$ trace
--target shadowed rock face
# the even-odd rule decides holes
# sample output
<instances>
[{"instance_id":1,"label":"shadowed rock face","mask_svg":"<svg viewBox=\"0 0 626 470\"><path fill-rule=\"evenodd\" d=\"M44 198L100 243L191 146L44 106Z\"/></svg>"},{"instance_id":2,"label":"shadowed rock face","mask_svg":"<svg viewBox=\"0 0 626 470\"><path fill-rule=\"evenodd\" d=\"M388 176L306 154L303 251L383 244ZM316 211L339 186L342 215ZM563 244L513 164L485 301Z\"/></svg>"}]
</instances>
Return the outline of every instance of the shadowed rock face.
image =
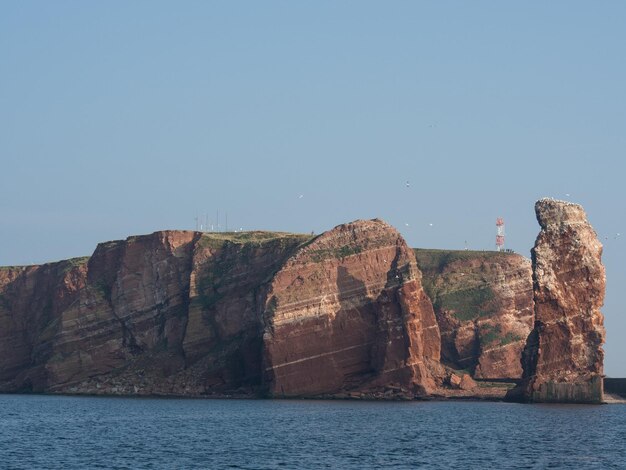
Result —
<instances>
[{"instance_id":1,"label":"shadowed rock face","mask_svg":"<svg viewBox=\"0 0 626 470\"><path fill-rule=\"evenodd\" d=\"M245 393L258 388L261 380L261 329L258 312L263 300L263 287L283 262L308 236L251 232L237 235L203 234L195 232L169 231L100 244L90 259L72 260L40 266L0 270L0 391L24 390L116 394L208 394L241 389Z\"/></svg>"},{"instance_id":2,"label":"shadowed rock face","mask_svg":"<svg viewBox=\"0 0 626 470\"><path fill-rule=\"evenodd\" d=\"M434 390L435 384L429 365L439 362L440 350L439 333L431 303L421 287L421 275L412 252L396 230L378 219L342 225L320 236L289 259L272 281L265 310L264 357L265 382L271 395L285 396L316 395L354 391L375 391L388 386L395 386L413 394L424 395Z\"/></svg>"},{"instance_id":3,"label":"shadowed rock face","mask_svg":"<svg viewBox=\"0 0 626 470\"><path fill-rule=\"evenodd\" d=\"M534 317L533 306L532 273L530 260L516 254L502 252L460 251L415 249L418 267L422 270L424 288L433 302L442 340L442 362L452 368L469 370L474 377L483 379L496 378L520 379L522 372L520 358L528 335L532 329Z\"/></svg>"},{"instance_id":4,"label":"shadowed rock face","mask_svg":"<svg viewBox=\"0 0 626 470\"><path fill-rule=\"evenodd\" d=\"M63 312L76 306L86 280L86 259L75 259L46 265L0 269L0 391L23 391L40 390L47 381L50 373L46 367L47 362L54 357L54 339L61 326Z\"/></svg>"},{"instance_id":5,"label":"shadowed rock face","mask_svg":"<svg viewBox=\"0 0 626 470\"><path fill-rule=\"evenodd\" d=\"M538 221L542 228L532 251L535 309L535 324L526 346L523 357L524 379L523 385L511 394L509 398L540 402L572 402L593 403L602 402L603 345L605 337L602 314L599 309L603 304L605 292L605 269L601 262L602 247L581 206L567 202L543 199L537 202L535 208Z\"/></svg>"}]
</instances>

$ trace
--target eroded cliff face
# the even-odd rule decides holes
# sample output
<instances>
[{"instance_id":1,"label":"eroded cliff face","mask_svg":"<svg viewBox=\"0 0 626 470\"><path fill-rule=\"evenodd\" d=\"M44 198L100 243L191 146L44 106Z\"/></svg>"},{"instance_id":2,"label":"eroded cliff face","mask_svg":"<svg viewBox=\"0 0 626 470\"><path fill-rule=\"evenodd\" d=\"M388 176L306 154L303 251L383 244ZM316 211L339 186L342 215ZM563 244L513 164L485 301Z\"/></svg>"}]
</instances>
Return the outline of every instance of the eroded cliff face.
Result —
<instances>
[{"instance_id":1,"label":"eroded cliff face","mask_svg":"<svg viewBox=\"0 0 626 470\"><path fill-rule=\"evenodd\" d=\"M105 394L222 396L227 395L252 396L261 394L299 396L335 396L344 392L389 394L407 396L422 395L434 390L439 357L439 334L431 303L423 291L413 254L396 230L378 220L353 222L319 236L272 233L206 234L188 231L167 231L100 244L91 257L38 266L0 269L0 391L34 391Z\"/></svg>"},{"instance_id":2,"label":"eroded cliff face","mask_svg":"<svg viewBox=\"0 0 626 470\"><path fill-rule=\"evenodd\" d=\"M264 364L265 382L272 396L314 396L354 392L396 392L411 395L426 395L436 388L434 372L440 358L440 337L432 306L421 285L421 275L412 252L396 230L379 219L341 225L317 238L290 258L272 280L264 313Z\"/></svg>"},{"instance_id":3,"label":"eroded cliff face","mask_svg":"<svg viewBox=\"0 0 626 470\"><path fill-rule=\"evenodd\" d=\"M433 303L441 335L442 362L452 368L468 370L475 378L519 379L522 375L521 354L534 322L531 261L519 255L510 253L415 249L419 269L423 272L423 285Z\"/></svg>"},{"instance_id":4,"label":"eroded cliff face","mask_svg":"<svg viewBox=\"0 0 626 470\"><path fill-rule=\"evenodd\" d=\"M263 300L263 286L297 246L311 237L277 233L203 234L197 232L167 231L99 245L91 258L74 260L33 267L0 270L0 391L32 390L81 393L198 395L238 391L251 394L260 385L261 331L258 312Z\"/></svg>"},{"instance_id":5,"label":"eroded cliff face","mask_svg":"<svg viewBox=\"0 0 626 470\"><path fill-rule=\"evenodd\" d=\"M529 337L533 316L532 286L528 260L513 254L409 249L397 230L380 220L360 221L342 225L319 236L261 232L203 234L189 231L167 231L100 244L92 256L38 266L0 269L0 392L27 391L104 394L212 396L274 396L404 398L431 396L502 396L505 392L482 387L458 369L469 369L476 378L519 378L521 349L528 335L524 356L524 385L516 391L531 401L597 401L601 393L604 331L600 311L604 294L604 269L600 262L601 247L580 206L540 200L536 211L542 228L533 253L536 322Z\"/></svg>"},{"instance_id":6,"label":"eroded cliff face","mask_svg":"<svg viewBox=\"0 0 626 470\"><path fill-rule=\"evenodd\" d=\"M59 329L62 312L70 308L76 303L85 284L86 258L63 261L42 266L36 266L0 269L0 391L27 391L35 389L46 383L48 375L46 364L53 355L52 340Z\"/></svg>"},{"instance_id":7,"label":"eroded cliff face","mask_svg":"<svg viewBox=\"0 0 626 470\"><path fill-rule=\"evenodd\" d=\"M565 402L598 403L602 401L603 347L605 336L602 314L599 309L603 304L605 292L605 269L601 262L602 247L581 206L567 202L544 198L536 203L535 210L541 230L532 252L535 310L535 324L525 348L523 357L524 379L522 386L510 394L511 399L520 398L527 401L542 402Z\"/></svg>"}]
</instances>

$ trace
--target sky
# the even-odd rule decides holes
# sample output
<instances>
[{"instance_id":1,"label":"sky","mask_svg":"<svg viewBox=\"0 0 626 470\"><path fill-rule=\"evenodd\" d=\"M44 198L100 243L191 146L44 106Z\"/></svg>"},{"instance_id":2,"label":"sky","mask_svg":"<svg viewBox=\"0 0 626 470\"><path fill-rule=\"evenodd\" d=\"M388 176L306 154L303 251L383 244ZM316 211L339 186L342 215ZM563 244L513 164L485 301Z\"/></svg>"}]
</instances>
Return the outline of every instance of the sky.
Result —
<instances>
[{"instance_id":1,"label":"sky","mask_svg":"<svg viewBox=\"0 0 626 470\"><path fill-rule=\"evenodd\" d=\"M626 378L626 196L623 189L626 151L626 2L539 1L523 2L477 1L171 1L57 1L0 2L0 266L39 263L92 254L98 242L166 229L195 229L198 215L224 226L227 212L229 229L321 232L357 218L381 218L398 228L413 247L494 249L497 216L506 222L506 247L528 256L539 231L533 203L544 195L582 204L605 247L603 258L607 271L605 373Z\"/></svg>"}]
</instances>

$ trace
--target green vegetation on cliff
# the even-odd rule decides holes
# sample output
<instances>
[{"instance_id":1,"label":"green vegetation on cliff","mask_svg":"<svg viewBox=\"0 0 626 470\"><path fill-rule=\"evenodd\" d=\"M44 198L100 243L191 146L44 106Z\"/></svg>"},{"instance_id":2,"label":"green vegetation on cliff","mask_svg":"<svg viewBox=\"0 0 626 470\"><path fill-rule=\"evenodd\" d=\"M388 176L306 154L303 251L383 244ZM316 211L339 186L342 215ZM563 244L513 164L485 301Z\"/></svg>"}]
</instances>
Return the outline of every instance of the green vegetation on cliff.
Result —
<instances>
[{"instance_id":1,"label":"green vegetation on cliff","mask_svg":"<svg viewBox=\"0 0 626 470\"><path fill-rule=\"evenodd\" d=\"M89 256L86 256L82 257L76 257L60 262L63 263L63 272L65 273L76 267L81 266L87 264L90 258Z\"/></svg>"},{"instance_id":2,"label":"green vegetation on cliff","mask_svg":"<svg viewBox=\"0 0 626 470\"><path fill-rule=\"evenodd\" d=\"M346 245L338 248L326 249L319 249L311 252L311 257L314 262L320 262L326 259L334 258L335 259L343 259L349 256L361 253L363 248L359 246L350 246Z\"/></svg>"},{"instance_id":3,"label":"green vegetation on cliff","mask_svg":"<svg viewBox=\"0 0 626 470\"><path fill-rule=\"evenodd\" d=\"M269 241L280 239L289 239L287 240L299 239L302 243L314 237L308 234L301 234L285 232L259 231L244 231L240 232L203 232L199 242L202 246L221 246L224 242L229 242L237 244L260 244Z\"/></svg>"},{"instance_id":4,"label":"green vegetation on cliff","mask_svg":"<svg viewBox=\"0 0 626 470\"><path fill-rule=\"evenodd\" d=\"M453 264L459 262L480 260L485 261L491 261L495 258L500 257L512 256L513 253L490 251L450 250L426 249L414 249L415 256L419 267L423 275L422 283L436 310L444 310L454 312L454 317L461 321L466 321L493 315L498 310L494 302L495 296L489 285L489 280L476 271L460 272L449 271L447 282L442 282L441 274Z\"/></svg>"},{"instance_id":5,"label":"green vegetation on cliff","mask_svg":"<svg viewBox=\"0 0 626 470\"><path fill-rule=\"evenodd\" d=\"M454 315L458 320L465 321L472 320L482 317L487 317L495 313L496 309L490 303L494 298L493 291L487 286L479 286L460 290L445 291L439 291L433 301L434 307L443 310L454 311Z\"/></svg>"},{"instance_id":6,"label":"green vegetation on cliff","mask_svg":"<svg viewBox=\"0 0 626 470\"><path fill-rule=\"evenodd\" d=\"M515 253L509 252L486 251L468 250L455 250L431 249L413 248L419 266L422 271L427 270L433 270L440 272L448 265L456 261L460 261L480 259L489 259L499 257L515 256Z\"/></svg>"},{"instance_id":7,"label":"green vegetation on cliff","mask_svg":"<svg viewBox=\"0 0 626 470\"><path fill-rule=\"evenodd\" d=\"M229 293L229 285L233 279L242 276L242 272L254 271L262 282L269 280L276 270L279 264L290 256L297 247L310 241L313 237L312 235L281 232L251 231L253 232L215 232L203 233L197 244L199 249L208 249L214 252L213 256L205 262L198 280L199 301L204 309L208 312ZM260 255L260 250L264 251L274 260L262 269L250 265L251 262L257 262Z\"/></svg>"}]
</instances>

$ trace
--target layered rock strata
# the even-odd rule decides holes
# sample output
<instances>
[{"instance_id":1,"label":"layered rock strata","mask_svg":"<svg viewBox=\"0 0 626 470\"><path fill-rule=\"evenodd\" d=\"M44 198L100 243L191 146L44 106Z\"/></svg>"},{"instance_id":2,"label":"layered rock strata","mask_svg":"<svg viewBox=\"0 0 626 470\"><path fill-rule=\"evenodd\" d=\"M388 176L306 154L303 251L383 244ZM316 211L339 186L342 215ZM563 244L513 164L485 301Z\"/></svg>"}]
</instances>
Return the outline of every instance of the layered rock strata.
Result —
<instances>
[{"instance_id":1,"label":"layered rock strata","mask_svg":"<svg viewBox=\"0 0 626 470\"><path fill-rule=\"evenodd\" d=\"M603 326L600 311L604 294L604 269L600 263L601 247L580 206L544 199L535 207L542 229L533 252L534 310L528 261L516 254L409 249L399 233L381 220L357 221L317 236L265 232L213 233L167 231L100 244L92 256L38 266L0 268L0 392L24 391L140 395L410 398L423 396L498 397L505 393L475 382L461 368L479 379L519 378L521 349L527 335L523 358L523 385L509 396L532 401L598 402L602 396Z\"/></svg>"},{"instance_id":2,"label":"layered rock strata","mask_svg":"<svg viewBox=\"0 0 626 470\"><path fill-rule=\"evenodd\" d=\"M425 395L437 388L432 371L440 359L440 337L432 306L421 285L421 275L412 252L396 230L378 219L342 225L322 235L296 253L275 276L270 287L264 318L264 371L270 394L276 396L322 395L329 392L372 391L398 386L410 394Z\"/></svg>"},{"instance_id":3,"label":"layered rock strata","mask_svg":"<svg viewBox=\"0 0 626 470\"><path fill-rule=\"evenodd\" d=\"M319 236L259 232L203 234L198 232L168 231L100 244L91 257L38 266L0 269L0 391L151 395L237 396L338 396L342 393L414 396L427 394L435 388L439 354L439 334L432 307L422 289L413 254L396 230L379 220L350 223Z\"/></svg>"},{"instance_id":4,"label":"layered rock strata","mask_svg":"<svg viewBox=\"0 0 626 470\"><path fill-rule=\"evenodd\" d=\"M312 237L277 233L205 234L196 232L166 231L98 245L92 257L33 267L0 270L0 391L34 391L117 394L160 394L193 395L233 392L252 393L261 383L261 330L258 313L264 299L263 288L296 247Z\"/></svg>"},{"instance_id":5,"label":"layered rock strata","mask_svg":"<svg viewBox=\"0 0 626 470\"><path fill-rule=\"evenodd\" d=\"M535 324L524 351L523 358L524 380L520 387L509 394L509 398L535 402L601 403L603 396L603 348L605 333L600 308L603 304L605 292L605 269L601 262L602 246L581 205L550 199L540 199L534 207L541 229L532 252L535 311Z\"/></svg>"},{"instance_id":6,"label":"layered rock strata","mask_svg":"<svg viewBox=\"0 0 626 470\"><path fill-rule=\"evenodd\" d=\"M518 379L522 376L521 354L534 322L531 260L514 253L498 252L435 250L416 249L415 253L419 267L423 274L423 285L433 303L441 335L441 348L442 362L450 367L469 371L476 379Z\"/></svg>"}]
</instances>

